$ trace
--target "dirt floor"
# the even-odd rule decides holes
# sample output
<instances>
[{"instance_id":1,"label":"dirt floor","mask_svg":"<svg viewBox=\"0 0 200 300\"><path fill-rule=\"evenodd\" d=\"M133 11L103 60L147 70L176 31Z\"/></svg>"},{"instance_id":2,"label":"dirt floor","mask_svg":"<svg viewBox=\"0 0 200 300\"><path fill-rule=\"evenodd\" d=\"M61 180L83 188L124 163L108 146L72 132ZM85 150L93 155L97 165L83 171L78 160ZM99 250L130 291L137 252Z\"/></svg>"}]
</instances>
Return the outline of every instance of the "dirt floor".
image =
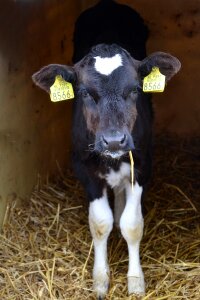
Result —
<instances>
[{"instance_id":1,"label":"dirt floor","mask_svg":"<svg viewBox=\"0 0 200 300\"><path fill-rule=\"evenodd\" d=\"M92 282L91 273L93 261L93 253L91 236L89 232L86 202L83 190L70 171L64 173L58 166L59 174L59 179L53 182L46 180L46 184L41 184L40 179L29 201L22 201L22 205L17 207L15 200L8 204L3 231L0 237L0 300L24 300L49 299L72 300L95 299L92 289ZM155 144L153 174L149 191L145 203L145 222L144 235L141 245L141 259L146 281L146 296L142 299L170 299L200 299L200 186L199 182L200 168L199 152L200 140L196 138L186 141L164 135L157 137ZM114 230L109 240L109 261L111 272L111 281L109 293L106 299L135 299L134 296L127 296L126 274L128 261L126 244L121 236Z\"/></svg>"}]
</instances>

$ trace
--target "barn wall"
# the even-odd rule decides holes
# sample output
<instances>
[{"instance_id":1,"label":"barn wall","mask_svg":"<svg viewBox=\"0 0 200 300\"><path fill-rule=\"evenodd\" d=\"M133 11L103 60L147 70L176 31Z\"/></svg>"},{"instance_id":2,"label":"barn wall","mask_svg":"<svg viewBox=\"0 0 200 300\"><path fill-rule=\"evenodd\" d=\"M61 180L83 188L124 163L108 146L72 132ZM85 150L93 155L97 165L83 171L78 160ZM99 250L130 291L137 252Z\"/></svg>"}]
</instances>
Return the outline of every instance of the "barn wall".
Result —
<instances>
[{"instance_id":1,"label":"barn wall","mask_svg":"<svg viewBox=\"0 0 200 300\"><path fill-rule=\"evenodd\" d=\"M2 221L7 201L19 197L25 198L30 192L37 180L38 174L42 175L58 173L57 162L63 168L69 163L70 135L71 103L64 102L57 104L51 103L47 94L32 85L31 74L47 63L70 63L72 54L72 38L74 22L80 10L78 1L69 1L61 0L57 1L5 0L1 6L0 15L0 98L1 105L0 114L0 166L0 223Z\"/></svg>"},{"instance_id":2,"label":"barn wall","mask_svg":"<svg viewBox=\"0 0 200 300\"><path fill-rule=\"evenodd\" d=\"M181 72L169 83L167 88L163 94L158 94L154 95L154 100L155 116L156 120L155 125L157 131L167 130L172 133L176 133L183 136L197 134L200 132L200 90L197 83L200 82L199 61L200 37L200 0L166 0L118 0L119 3L127 4L138 11L144 19L150 30L150 35L147 46L147 50L149 54L155 51L162 51L169 52L179 58L182 64ZM82 0L82 10L86 9L99 1L93 0Z\"/></svg>"}]
</instances>

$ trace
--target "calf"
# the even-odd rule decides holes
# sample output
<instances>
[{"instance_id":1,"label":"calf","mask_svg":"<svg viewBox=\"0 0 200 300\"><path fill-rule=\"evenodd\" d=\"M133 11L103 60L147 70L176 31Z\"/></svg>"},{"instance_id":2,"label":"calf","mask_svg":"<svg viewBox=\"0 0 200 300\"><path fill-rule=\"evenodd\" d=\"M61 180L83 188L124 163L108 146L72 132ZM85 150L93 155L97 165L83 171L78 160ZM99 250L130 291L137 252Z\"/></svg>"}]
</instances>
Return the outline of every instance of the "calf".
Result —
<instances>
[{"instance_id":1,"label":"calf","mask_svg":"<svg viewBox=\"0 0 200 300\"><path fill-rule=\"evenodd\" d=\"M137 60L124 49L116 44L98 44L90 49L88 53L78 62L73 66L60 65L54 64L46 66L33 75L33 82L49 93L57 75L61 75L65 80L73 85L75 96L73 111L72 138L73 146L73 160L75 172L85 188L89 201L89 224L94 243L94 265L93 272L94 286L98 299L103 299L108 289L109 283L109 268L107 260L107 241L115 221L127 243L129 256L128 279L128 293L143 294L145 290L144 277L140 262L139 247L143 232L143 218L141 208L141 198L150 175L151 168L152 108L149 95L143 93L142 88L143 78L150 73L153 67L158 67L165 76L167 81L180 70L180 63L177 58L162 52L156 52L141 60ZM135 178L132 190L130 181L130 172L129 151L132 151L135 164L134 172ZM114 216L109 203L108 192L110 188L114 191Z\"/></svg>"}]
</instances>

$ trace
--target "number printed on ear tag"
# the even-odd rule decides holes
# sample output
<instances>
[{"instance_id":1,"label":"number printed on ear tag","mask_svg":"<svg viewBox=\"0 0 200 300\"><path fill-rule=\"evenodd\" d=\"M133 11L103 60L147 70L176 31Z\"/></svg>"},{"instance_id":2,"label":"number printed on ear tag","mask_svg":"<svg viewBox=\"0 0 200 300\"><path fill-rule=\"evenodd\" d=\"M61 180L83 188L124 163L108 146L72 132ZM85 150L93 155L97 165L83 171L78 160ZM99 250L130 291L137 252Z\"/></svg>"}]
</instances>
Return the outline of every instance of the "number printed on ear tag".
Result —
<instances>
[{"instance_id":1,"label":"number printed on ear tag","mask_svg":"<svg viewBox=\"0 0 200 300\"><path fill-rule=\"evenodd\" d=\"M68 82L67 82L63 79L61 75L57 75L55 79L55 80L54 84L50 87L50 97L52 102L56 102L64 100L72 99L74 98L74 94L72 84Z\"/></svg>"},{"instance_id":2,"label":"number printed on ear tag","mask_svg":"<svg viewBox=\"0 0 200 300\"><path fill-rule=\"evenodd\" d=\"M158 67L153 67L151 73L144 78L143 81L143 92L163 92L165 87L165 75L161 74Z\"/></svg>"}]
</instances>

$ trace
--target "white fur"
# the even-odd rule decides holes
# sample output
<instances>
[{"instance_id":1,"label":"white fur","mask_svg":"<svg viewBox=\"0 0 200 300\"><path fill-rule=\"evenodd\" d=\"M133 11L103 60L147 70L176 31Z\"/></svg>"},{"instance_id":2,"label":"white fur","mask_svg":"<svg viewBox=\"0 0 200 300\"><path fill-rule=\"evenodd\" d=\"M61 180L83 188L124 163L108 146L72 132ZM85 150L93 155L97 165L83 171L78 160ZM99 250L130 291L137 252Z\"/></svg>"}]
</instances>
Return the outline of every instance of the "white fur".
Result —
<instances>
[{"instance_id":1,"label":"white fur","mask_svg":"<svg viewBox=\"0 0 200 300\"><path fill-rule=\"evenodd\" d=\"M107 240L113 225L113 215L109 205L106 191L105 189L101 198L95 200L90 203L89 212L89 220L90 230L93 238L94 244L94 252L95 252L93 273L94 287L98 297L104 297L108 289L109 283L109 267L107 261Z\"/></svg>"},{"instance_id":2,"label":"white fur","mask_svg":"<svg viewBox=\"0 0 200 300\"><path fill-rule=\"evenodd\" d=\"M105 178L108 184L113 188L116 186L121 186L123 185L125 180L129 178L130 178L130 164L122 162L120 168L117 172L111 169L109 173L105 176Z\"/></svg>"},{"instance_id":3,"label":"white fur","mask_svg":"<svg viewBox=\"0 0 200 300\"><path fill-rule=\"evenodd\" d=\"M139 253L140 243L143 233L143 219L141 207L141 198L143 189L136 181L133 187L133 191L130 181L130 164L123 162L116 173L112 168L109 173L105 175L99 174L99 177L106 179L107 183L114 189L115 199L115 219L116 225L119 225L121 232L127 243L129 256L129 264L127 276L128 278L128 288L129 294L135 293L133 294L143 295L145 291L145 286L144 277L140 262L140 257ZM107 239L112 228L113 218L111 210L109 206L106 191L104 191L103 197L94 201L90 204L89 217L91 232L94 240L95 258L93 274L94 282L94 287L98 295L103 297L107 292L109 281L108 272L109 274L109 268L107 262ZM99 228L103 232L102 237L98 237L97 232Z\"/></svg>"},{"instance_id":4,"label":"white fur","mask_svg":"<svg viewBox=\"0 0 200 300\"><path fill-rule=\"evenodd\" d=\"M104 152L104 155L112 157L114 159L120 158L124 153L125 152L120 150L116 152L111 152L107 150Z\"/></svg>"},{"instance_id":5,"label":"white fur","mask_svg":"<svg viewBox=\"0 0 200 300\"><path fill-rule=\"evenodd\" d=\"M94 57L96 60L95 65L94 65L97 72L104 75L110 75L114 70L123 65L121 55L119 54L114 55L116 56L111 57L107 57L103 58L99 56Z\"/></svg>"},{"instance_id":6,"label":"white fur","mask_svg":"<svg viewBox=\"0 0 200 300\"><path fill-rule=\"evenodd\" d=\"M128 275L127 273L128 279L128 287L129 293L142 294L144 293L145 289L144 277L140 263L139 250L140 242L142 237L143 231L143 218L141 208L141 197L143 189L137 182L134 185L133 191L129 181L125 182L126 198L126 205L121 217L120 222L120 226L122 234L126 241L128 246L129 256L129 262Z\"/></svg>"}]
</instances>

